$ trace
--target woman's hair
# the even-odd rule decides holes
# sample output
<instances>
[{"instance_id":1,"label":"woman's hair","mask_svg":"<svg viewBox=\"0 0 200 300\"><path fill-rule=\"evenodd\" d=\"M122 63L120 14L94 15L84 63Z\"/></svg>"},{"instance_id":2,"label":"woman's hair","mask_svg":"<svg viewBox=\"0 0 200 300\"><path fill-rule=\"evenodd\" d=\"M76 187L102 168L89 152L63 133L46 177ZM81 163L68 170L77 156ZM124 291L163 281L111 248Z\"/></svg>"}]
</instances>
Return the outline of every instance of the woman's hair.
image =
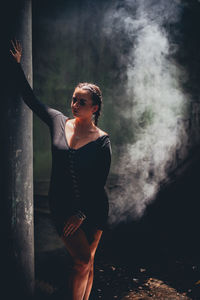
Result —
<instances>
[{"instance_id":1,"label":"woman's hair","mask_svg":"<svg viewBox=\"0 0 200 300\"><path fill-rule=\"evenodd\" d=\"M98 109L97 110L94 114L94 122L96 126L98 122L98 119L101 113L102 103L102 93L100 89L97 85L90 83L85 82L83 83L79 83L76 87L77 89L77 87L85 90L89 90L91 93L92 97L93 105L98 105Z\"/></svg>"}]
</instances>

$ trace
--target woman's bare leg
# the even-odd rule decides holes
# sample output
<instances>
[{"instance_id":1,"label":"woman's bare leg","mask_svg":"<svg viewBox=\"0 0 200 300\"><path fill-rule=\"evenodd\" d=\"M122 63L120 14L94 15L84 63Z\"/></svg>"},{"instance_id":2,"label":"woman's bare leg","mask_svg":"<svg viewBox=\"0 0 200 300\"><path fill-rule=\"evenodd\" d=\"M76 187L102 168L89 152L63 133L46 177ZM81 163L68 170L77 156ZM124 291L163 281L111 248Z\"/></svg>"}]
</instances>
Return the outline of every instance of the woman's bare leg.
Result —
<instances>
[{"instance_id":1,"label":"woman's bare leg","mask_svg":"<svg viewBox=\"0 0 200 300\"><path fill-rule=\"evenodd\" d=\"M70 293L68 300L83 300L85 292L87 285L89 273L90 272L92 259L91 258L91 252L89 243L84 232L81 228L79 228L70 236L66 237L62 237L62 239L68 251L72 257L74 263L73 268L68 280L68 286Z\"/></svg>"},{"instance_id":2,"label":"woman's bare leg","mask_svg":"<svg viewBox=\"0 0 200 300\"><path fill-rule=\"evenodd\" d=\"M93 283L94 271L94 259L95 253L101 237L103 231L101 230L95 230L94 233L93 240L91 244L90 243L91 259L91 265L88 280L84 296L83 300L88 300L90 295Z\"/></svg>"}]
</instances>

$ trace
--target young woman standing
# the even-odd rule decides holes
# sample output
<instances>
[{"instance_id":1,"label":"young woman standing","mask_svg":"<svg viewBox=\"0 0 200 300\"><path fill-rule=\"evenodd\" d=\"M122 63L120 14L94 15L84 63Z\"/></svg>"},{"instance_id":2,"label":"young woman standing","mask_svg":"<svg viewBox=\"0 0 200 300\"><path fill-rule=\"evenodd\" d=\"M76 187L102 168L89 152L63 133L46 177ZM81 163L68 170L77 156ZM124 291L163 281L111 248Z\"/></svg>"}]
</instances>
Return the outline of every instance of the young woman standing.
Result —
<instances>
[{"instance_id":1,"label":"young woman standing","mask_svg":"<svg viewBox=\"0 0 200 300\"><path fill-rule=\"evenodd\" d=\"M104 187L106 182L110 167L111 161L111 147L109 135L105 132L96 126L100 115L102 104L102 94L98 86L90 83L82 83L78 84L74 91L71 104L71 107L74 118L71 119L59 111L51 108L38 100L35 96L25 76L20 64L22 52L22 48L18 41L12 42L13 48L10 52L14 60L14 70L21 94L25 103L48 125L51 134L52 164L51 178L49 192L49 200L50 208L53 220L58 232L73 260L73 268L68 281L68 288L70 292L68 299L72 300L88 300L90 294L93 282L94 262L95 253L103 231L107 226L109 208L107 195Z\"/></svg>"}]
</instances>

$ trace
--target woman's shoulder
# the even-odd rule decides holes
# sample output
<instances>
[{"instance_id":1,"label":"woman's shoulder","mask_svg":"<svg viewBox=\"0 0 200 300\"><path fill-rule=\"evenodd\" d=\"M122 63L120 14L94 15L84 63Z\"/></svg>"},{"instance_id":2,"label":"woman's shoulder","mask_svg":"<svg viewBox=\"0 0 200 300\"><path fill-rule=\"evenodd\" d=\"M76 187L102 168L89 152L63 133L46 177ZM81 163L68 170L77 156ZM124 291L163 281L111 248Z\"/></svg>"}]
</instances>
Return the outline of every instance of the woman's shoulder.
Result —
<instances>
[{"instance_id":1,"label":"woman's shoulder","mask_svg":"<svg viewBox=\"0 0 200 300\"><path fill-rule=\"evenodd\" d=\"M97 127L95 128L97 128L98 136L98 137L105 136L109 136L108 133Z\"/></svg>"},{"instance_id":2,"label":"woman's shoulder","mask_svg":"<svg viewBox=\"0 0 200 300\"><path fill-rule=\"evenodd\" d=\"M98 131L98 136L97 140L96 140L98 144L99 144L102 149L109 147L110 147L110 138L108 133L104 131L99 128L98 127L99 133Z\"/></svg>"}]
</instances>

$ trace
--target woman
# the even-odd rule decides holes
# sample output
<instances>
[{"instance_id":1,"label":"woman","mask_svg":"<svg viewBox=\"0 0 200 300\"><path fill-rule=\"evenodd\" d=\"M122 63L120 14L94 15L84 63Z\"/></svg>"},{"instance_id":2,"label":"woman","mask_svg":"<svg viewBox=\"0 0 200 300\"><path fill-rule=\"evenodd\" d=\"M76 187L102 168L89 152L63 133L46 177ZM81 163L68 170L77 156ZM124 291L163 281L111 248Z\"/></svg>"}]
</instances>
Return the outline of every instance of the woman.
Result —
<instances>
[{"instance_id":1,"label":"woman","mask_svg":"<svg viewBox=\"0 0 200 300\"><path fill-rule=\"evenodd\" d=\"M56 227L58 232L73 260L73 268L68 281L68 286L70 293L70 299L77 300L85 300L89 299L93 281L94 257L98 245L103 231L107 226L108 212L108 199L104 188L110 167L111 159L111 147L108 134L97 127L98 118L101 112L102 100L102 95L100 89L95 85L88 83L82 83L78 84L74 91L71 106L72 111L74 118L72 119L63 115L60 111L51 108L43 104L35 97L31 88L26 79L20 64L22 49L18 41L12 42L13 50L10 50L11 54L14 59L14 69L19 86L24 102L49 126L52 143L52 168L49 195L50 210Z\"/></svg>"}]
</instances>

